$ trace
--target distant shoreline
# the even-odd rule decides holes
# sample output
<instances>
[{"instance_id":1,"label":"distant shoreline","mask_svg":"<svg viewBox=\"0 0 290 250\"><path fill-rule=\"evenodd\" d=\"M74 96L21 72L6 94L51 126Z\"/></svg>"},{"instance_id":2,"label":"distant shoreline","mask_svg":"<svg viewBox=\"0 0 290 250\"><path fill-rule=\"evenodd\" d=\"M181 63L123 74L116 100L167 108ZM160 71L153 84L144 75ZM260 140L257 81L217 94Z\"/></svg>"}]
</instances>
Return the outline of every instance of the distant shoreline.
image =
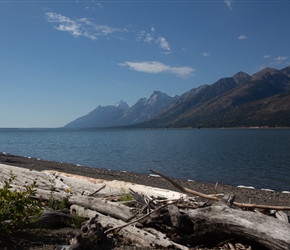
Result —
<instances>
[{"instance_id":1,"label":"distant shoreline","mask_svg":"<svg viewBox=\"0 0 290 250\"><path fill-rule=\"evenodd\" d=\"M4 164L41 171L46 170L52 170L95 178L109 180L117 180L157 187L175 191L179 191L161 177L147 175L130 172L116 171L98 168L89 167L65 163L43 160L35 158L26 157L13 155L4 153L0 153L0 164ZM247 203L251 203L273 205L290 206L290 193L284 193L271 190L266 191L266 190L247 188L242 188L226 185L222 185L218 184L217 193L223 193L221 194L232 193L236 195L236 201ZM179 183L179 184L200 192L208 194L213 194L215 191L215 183L207 183L196 181L189 181L177 179L173 179ZM163 172L163 174L167 174ZM15 173L16 177L17 173Z\"/></svg>"},{"instance_id":2,"label":"distant shoreline","mask_svg":"<svg viewBox=\"0 0 290 250\"><path fill-rule=\"evenodd\" d=\"M248 127L244 126L246 127L200 127L202 128L194 127L178 127L174 128L174 127L169 128L163 127L165 128L155 128L147 127L149 128L137 127L106 127L86 128L73 128L57 127L53 128L43 127L30 127L26 128L16 127L10 128L12 127L0 127L0 130L109 130L113 129L122 130L135 130L139 129L143 130L152 129L161 130L166 129L170 129L174 130L175 129L179 130L188 129L194 129L192 130L199 129L270 129L268 130L277 129L290 129L290 127L286 127L266 126L252 126Z\"/></svg>"}]
</instances>

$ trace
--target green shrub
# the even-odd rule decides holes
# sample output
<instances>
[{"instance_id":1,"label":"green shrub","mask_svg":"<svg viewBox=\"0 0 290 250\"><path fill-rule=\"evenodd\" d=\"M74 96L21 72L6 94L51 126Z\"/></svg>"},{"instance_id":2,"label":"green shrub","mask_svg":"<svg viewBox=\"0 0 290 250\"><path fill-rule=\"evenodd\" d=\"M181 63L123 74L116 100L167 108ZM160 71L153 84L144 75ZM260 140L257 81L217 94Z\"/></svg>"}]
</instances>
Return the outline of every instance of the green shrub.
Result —
<instances>
[{"instance_id":1,"label":"green shrub","mask_svg":"<svg viewBox=\"0 0 290 250\"><path fill-rule=\"evenodd\" d=\"M134 200L131 194L127 192L126 191L125 189L121 189L122 194L119 198L118 200L126 204L133 200Z\"/></svg>"},{"instance_id":2,"label":"green shrub","mask_svg":"<svg viewBox=\"0 0 290 250\"><path fill-rule=\"evenodd\" d=\"M0 190L0 242L2 237L2 236L10 234L15 231L24 228L24 226L32 222L40 216L42 208L42 205L40 201L32 198L36 193L36 184L35 180L31 185L25 185L18 190L12 189L12 183L17 177L11 172L8 180L2 181L3 186Z\"/></svg>"},{"instance_id":3,"label":"green shrub","mask_svg":"<svg viewBox=\"0 0 290 250\"><path fill-rule=\"evenodd\" d=\"M51 182L50 189L50 196L48 201L46 205L46 207L51 209L54 210L61 210L67 208L69 208L69 203L68 201L69 195L70 190L69 189L65 191L69 194L66 197L63 197L61 201L58 200L53 197L55 196L53 196L56 189L55 186L55 181L56 180L52 179L49 181Z\"/></svg>"}]
</instances>

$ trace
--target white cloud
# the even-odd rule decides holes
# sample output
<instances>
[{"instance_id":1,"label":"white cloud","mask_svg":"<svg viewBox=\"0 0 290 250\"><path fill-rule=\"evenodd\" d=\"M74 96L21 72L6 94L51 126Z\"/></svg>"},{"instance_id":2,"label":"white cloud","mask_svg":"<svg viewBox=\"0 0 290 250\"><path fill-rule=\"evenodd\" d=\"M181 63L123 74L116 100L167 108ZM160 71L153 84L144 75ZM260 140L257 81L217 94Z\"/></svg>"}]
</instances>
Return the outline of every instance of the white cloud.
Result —
<instances>
[{"instance_id":1,"label":"white cloud","mask_svg":"<svg viewBox=\"0 0 290 250\"><path fill-rule=\"evenodd\" d=\"M280 56L273 58L271 62L272 65L276 65L274 66L277 67L283 65L289 65L288 56Z\"/></svg>"},{"instance_id":2,"label":"white cloud","mask_svg":"<svg viewBox=\"0 0 290 250\"><path fill-rule=\"evenodd\" d=\"M171 49L170 45L166 39L165 37L159 36L156 39L154 32L155 34L155 29L153 26L151 29L151 33L147 32L143 30L138 33L137 36L137 41L143 41L149 43L153 43L158 44L159 47L166 53L171 53Z\"/></svg>"},{"instance_id":3,"label":"white cloud","mask_svg":"<svg viewBox=\"0 0 290 250\"><path fill-rule=\"evenodd\" d=\"M67 32L76 37L81 36L83 36L88 38L92 40L95 40L101 37L110 35L111 34L118 32L122 32L127 31L121 29L115 28L105 25L99 25L94 23L90 20L86 18L72 19L54 12L47 12L45 13L46 17L46 20L50 23L55 23L59 25L53 27L57 30Z\"/></svg>"},{"instance_id":4,"label":"white cloud","mask_svg":"<svg viewBox=\"0 0 290 250\"><path fill-rule=\"evenodd\" d=\"M276 61L281 61L279 62L287 60L289 58L285 56L277 56L279 57L275 58Z\"/></svg>"},{"instance_id":5,"label":"white cloud","mask_svg":"<svg viewBox=\"0 0 290 250\"><path fill-rule=\"evenodd\" d=\"M245 35L241 35L237 38L240 40L245 40L249 38Z\"/></svg>"},{"instance_id":6,"label":"white cloud","mask_svg":"<svg viewBox=\"0 0 290 250\"><path fill-rule=\"evenodd\" d=\"M232 0L226 0L224 1L229 8L230 9L232 9Z\"/></svg>"},{"instance_id":7,"label":"white cloud","mask_svg":"<svg viewBox=\"0 0 290 250\"><path fill-rule=\"evenodd\" d=\"M96 3L97 7L100 9L104 9L104 7L102 3Z\"/></svg>"},{"instance_id":8,"label":"white cloud","mask_svg":"<svg viewBox=\"0 0 290 250\"><path fill-rule=\"evenodd\" d=\"M262 57L264 58L270 58L271 56L267 54Z\"/></svg>"},{"instance_id":9,"label":"white cloud","mask_svg":"<svg viewBox=\"0 0 290 250\"><path fill-rule=\"evenodd\" d=\"M56 13L51 12L47 12L45 13L47 21L50 22L56 22L65 23L69 23L73 22L72 20L66 17Z\"/></svg>"},{"instance_id":10,"label":"white cloud","mask_svg":"<svg viewBox=\"0 0 290 250\"><path fill-rule=\"evenodd\" d=\"M156 41L163 50L170 52L171 50L170 46L166 39L165 38L160 36L161 37L158 37Z\"/></svg>"},{"instance_id":11,"label":"white cloud","mask_svg":"<svg viewBox=\"0 0 290 250\"><path fill-rule=\"evenodd\" d=\"M144 41L149 43L153 41L154 40L153 36L149 33L147 33L145 38Z\"/></svg>"},{"instance_id":12,"label":"white cloud","mask_svg":"<svg viewBox=\"0 0 290 250\"><path fill-rule=\"evenodd\" d=\"M193 74L194 70L193 68L187 67L172 67L156 61L146 61L144 62L126 62L118 64L121 66L126 66L133 70L141 72L150 73L154 74L168 72L184 78L188 77Z\"/></svg>"},{"instance_id":13,"label":"white cloud","mask_svg":"<svg viewBox=\"0 0 290 250\"><path fill-rule=\"evenodd\" d=\"M170 67L170 72L179 76L183 78L186 78L192 75L195 70L195 69L188 67L184 66L186 67Z\"/></svg>"},{"instance_id":14,"label":"white cloud","mask_svg":"<svg viewBox=\"0 0 290 250\"><path fill-rule=\"evenodd\" d=\"M209 52L205 52L205 51L201 53L201 56L208 57L210 57L210 53Z\"/></svg>"},{"instance_id":15,"label":"white cloud","mask_svg":"<svg viewBox=\"0 0 290 250\"><path fill-rule=\"evenodd\" d=\"M143 39L146 34L147 33L143 30L141 31L137 34L137 36L136 40L139 41L143 40Z\"/></svg>"},{"instance_id":16,"label":"white cloud","mask_svg":"<svg viewBox=\"0 0 290 250\"><path fill-rule=\"evenodd\" d=\"M83 8L85 9L83 10L88 11L103 10L104 8L103 4L101 3L97 3L93 1L89 2L90 1L86 1L86 2L88 5Z\"/></svg>"}]
</instances>

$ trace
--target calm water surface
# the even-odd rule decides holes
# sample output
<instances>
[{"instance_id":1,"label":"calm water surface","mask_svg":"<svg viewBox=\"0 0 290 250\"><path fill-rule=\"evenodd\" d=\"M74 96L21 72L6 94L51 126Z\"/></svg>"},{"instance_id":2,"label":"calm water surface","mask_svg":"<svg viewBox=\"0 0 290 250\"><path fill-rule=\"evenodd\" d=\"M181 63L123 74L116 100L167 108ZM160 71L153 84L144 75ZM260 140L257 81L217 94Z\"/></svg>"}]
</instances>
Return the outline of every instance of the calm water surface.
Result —
<instances>
[{"instance_id":1,"label":"calm water surface","mask_svg":"<svg viewBox=\"0 0 290 250\"><path fill-rule=\"evenodd\" d=\"M290 129L214 129L162 130L67 130L45 129L27 129L22 130L10 129L0 129L0 151L12 154L41 158L47 160L58 161L95 167L149 174L149 168L154 168L172 177L210 182L214 183L218 181L235 186L240 185L252 186L256 188L268 188L276 190L290 190Z\"/></svg>"}]
</instances>

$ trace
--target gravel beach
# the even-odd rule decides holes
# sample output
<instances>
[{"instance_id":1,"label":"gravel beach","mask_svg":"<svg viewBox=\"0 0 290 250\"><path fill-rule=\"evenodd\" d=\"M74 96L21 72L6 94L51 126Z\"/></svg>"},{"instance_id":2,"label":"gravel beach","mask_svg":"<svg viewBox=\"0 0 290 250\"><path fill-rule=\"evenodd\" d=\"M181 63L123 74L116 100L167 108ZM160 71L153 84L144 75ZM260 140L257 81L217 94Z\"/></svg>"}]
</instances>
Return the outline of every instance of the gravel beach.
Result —
<instances>
[{"instance_id":1,"label":"gravel beach","mask_svg":"<svg viewBox=\"0 0 290 250\"><path fill-rule=\"evenodd\" d=\"M34 158L30 158L2 153L0 153L0 163L15 166L41 171L44 170L53 170L85 176L99 179L112 180L118 180L167 189L171 190L178 191L175 187L161 177L150 176L148 171L148 175L140 174L129 172L123 172L85 166L42 160ZM283 206L290 206L290 194L273 191L267 191L258 189L242 188L226 185L219 183L217 187L217 193L223 193L221 194L232 193L236 196L235 201L239 202ZM173 179L181 185L194 190L207 194L214 194L216 183L206 183L195 181L188 181L177 179ZM166 171L162 173L166 175Z\"/></svg>"}]
</instances>

